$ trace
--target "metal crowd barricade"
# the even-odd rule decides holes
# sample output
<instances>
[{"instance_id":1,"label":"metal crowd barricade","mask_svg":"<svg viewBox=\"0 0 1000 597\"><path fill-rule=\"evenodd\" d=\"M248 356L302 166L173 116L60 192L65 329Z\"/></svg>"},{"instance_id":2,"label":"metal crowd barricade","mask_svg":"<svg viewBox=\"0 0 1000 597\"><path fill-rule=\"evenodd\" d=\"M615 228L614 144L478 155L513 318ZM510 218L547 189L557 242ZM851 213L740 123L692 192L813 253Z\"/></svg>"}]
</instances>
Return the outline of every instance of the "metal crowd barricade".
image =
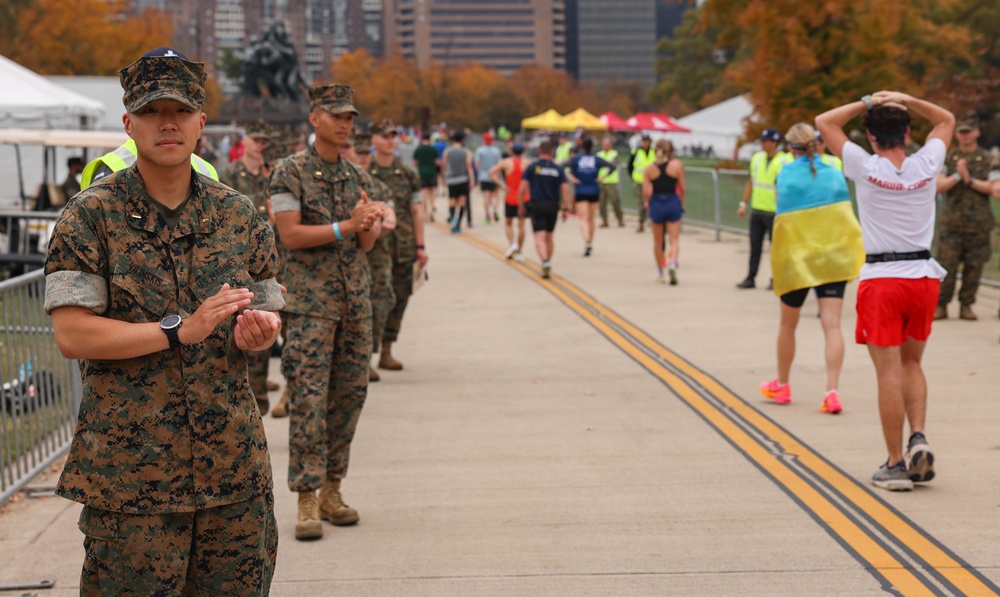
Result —
<instances>
[{"instance_id":1,"label":"metal crowd barricade","mask_svg":"<svg viewBox=\"0 0 1000 597\"><path fill-rule=\"evenodd\" d=\"M16 276L42 267L50 236L59 212L45 211L24 211L16 209L0 209L0 266L8 276Z\"/></svg>"},{"instance_id":2,"label":"metal crowd barricade","mask_svg":"<svg viewBox=\"0 0 1000 597\"><path fill-rule=\"evenodd\" d=\"M34 477L56 461L68 448L72 439L82 393L82 386L78 362L64 358L58 351L50 318L43 312L45 281L41 269L0 282L0 379L3 383L0 398L0 505L25 487Z\"/></svg>"}]
</instances>

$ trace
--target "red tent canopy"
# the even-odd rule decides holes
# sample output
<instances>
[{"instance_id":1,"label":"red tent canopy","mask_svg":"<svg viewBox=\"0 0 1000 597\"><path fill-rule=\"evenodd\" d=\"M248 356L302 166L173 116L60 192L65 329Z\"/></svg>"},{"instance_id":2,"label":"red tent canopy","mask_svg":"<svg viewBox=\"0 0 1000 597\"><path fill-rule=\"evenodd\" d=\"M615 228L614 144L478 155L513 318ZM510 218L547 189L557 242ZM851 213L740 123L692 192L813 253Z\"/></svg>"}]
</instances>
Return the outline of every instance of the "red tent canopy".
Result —
<instances>
[{"instance_id":1,"label":"red tent canopy","mask_svg":"<svg viewBox=\"0 0 1000 597\"><path fill-rule=\"evenodd\" d=\"M687 133L692 132L678 123L668 115L652 113L638 113L626 120L627 126L634 130L639 130L661 132L682 132Z\"/></svg>"},{"instance_id":2,"label":"red tent canopy","mask_svg":"<svg viewBox=\"0 0 1000 597\"><path fill-rule=\"evenodd\" d=\"M610 131L616 132L620 131L631 132L638 130L629 126L626 121L613 112L609 111L599 116L599 120L607 126Z\"/></svg>"}]
</instances>

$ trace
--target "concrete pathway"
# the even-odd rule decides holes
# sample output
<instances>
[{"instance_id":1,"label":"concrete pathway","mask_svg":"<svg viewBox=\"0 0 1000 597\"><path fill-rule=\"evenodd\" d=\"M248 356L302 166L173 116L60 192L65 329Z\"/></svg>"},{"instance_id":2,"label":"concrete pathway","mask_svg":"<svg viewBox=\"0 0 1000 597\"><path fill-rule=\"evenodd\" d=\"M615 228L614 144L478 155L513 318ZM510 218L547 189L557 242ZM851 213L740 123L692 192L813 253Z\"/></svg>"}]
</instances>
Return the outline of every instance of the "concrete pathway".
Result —
<instances>
[{"instance_id":1,"label":"concrete pathway","mask_svg":"<svg viewBox=\"0 0 1000 597\"><path fill-rule=\"evenodd\" d=\"M1000 377L996 290L980 290L979 323L951 320L936 324L925 359L930 392L928 436L938 460L938 479L907 494L892 494L870 487L867 479L885 457L876 407L874 371L864 348L853 344L855 283L849 286L843 328L848 345L841 387L845 410L839 417L819 413L824 380L821 333L813 297L804 306L792 379L794 402L782 407L758 397L758 382L774 377L778 300L766 290L736 290L746 270L747 239L731 235L716 243L712 232L688 226L683 234L679 286L655 285L650 235L616 228L598 230L593 257L584 258L575 218L557 228L554 283L543 283L490 251L505 244L501 226L476 220L474 229L457 236L435 227L429 231L430 279L410 303L396 355L407 367L372 385L355 441L344 497L362 513L359 526L331 528L318 543L293 540L296 502L286 485L288 421L265 418L276 482L276 505L281 537L272 595L440 596L729 595L878 595L895 585L903 594L993 594L1000 579L1000 515L996 395ZM0 581L55 579L56 587L38 594L62 597L77 593L83 539L75 527L79 506L52 496L10 504L0 516ZM530 236L525 255L535 259ZM276 359L271 376L281 382Z\"/></svg>"}]
</instances>

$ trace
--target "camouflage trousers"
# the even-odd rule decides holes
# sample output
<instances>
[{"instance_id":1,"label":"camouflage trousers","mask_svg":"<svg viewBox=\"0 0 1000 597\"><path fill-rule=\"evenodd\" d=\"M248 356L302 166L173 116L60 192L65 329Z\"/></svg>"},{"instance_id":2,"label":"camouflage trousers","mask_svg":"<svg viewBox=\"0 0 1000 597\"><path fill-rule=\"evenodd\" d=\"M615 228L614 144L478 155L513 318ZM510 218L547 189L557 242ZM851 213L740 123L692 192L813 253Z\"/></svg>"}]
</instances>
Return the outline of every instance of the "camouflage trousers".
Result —
<instances>
[{"instance_id":1,"label":"camouflage trousers","mask_svg":"<svg viewBox=\"0 0 1000 597\"><path fill-rule=\"evenodd\" d=\"M619 188L617 183L602 184L600 185L599 206L599 213L603 223L607 223L608 219L608 207L610 203L614 213L619 223L623 221L623 214Z\"/></svg>"},{"instance_id":2,"label":"camouflage trousers","mask_svg":"<svg viewBox=\"0 0 1000 597\"><path fill-rule=\"evenodd\" d=\"M395 342L398 338L404 313L411 295L414 281L413 272L414 260L400 261L396 260L393 264L392 275L392 284L395 297L395 302L389 314L382 337L382 342Z\"/></svg>"},{"instance_id":3,"label":"camouflage trousers","mask_svg":"<svg viewBox=\"0 0 1000 597\"><path fill-rule=\"evenodd\" d=\"M379 352L381 340L391 311L396 301L396 297L393 287L393 263L391 255L377 246L367 254L371 276L372 329L373 353Z\"/></svg>"},{"instance_id":4,"label":"camouflage trousers","mask_svg":"<svg viewBox=\"0 0 1000 597\"><path fill-rule=\"evenodd\" d=\"M87 597L213 595L268 596L276 560L278 537L273 508L273 492L251 500L193 512L162 514L135 514L105 511L84 506L78 525L84 535L85 556L81 578L80 594Z\"/></svg>"},{"instance_id":5,"label":"camouflage trousers","mask_svg":"<svg viewBox=\"0 0 1000 597\"><path fill-rule=\"evenodd\" d=\"M989 230L983 232L944 228L940 231L937 260L947 271L947 275L941 283L938 304L945 307L953 298L955 291L957 274L960 266L962 271L962 283L958 294L960 305L974 305L984 267L991 255L990 234Z\"/></svg>"},{"instance_id":6,"label":"camouflage trousers","mask_svg":"<svg viewBox=\"0 0 1000 597\"><path fill-rule=\"evenodd\" d=\"M288 483L290 491L297 492L319 489L325 479L342 479L348 471L350 447L367 394L369 363L371 356L371 319L335 320L296 314L289 314L288 341L282 356L282 368L289 386L290 444Z\"/></svg>"},{"instance_id":7,"label":"camouflage trousers","mask_svg":"<svg viewBox=\"0 0 1000 597\"><path fill-rule=\"evenodd\" d=\"M271 351L269 347L268 349L259 351L243 351L247 361L248 371L248 376L251 389L256 399L261 400L266 400L268 396L266 384L267 380Z\"/></svg>"}]
</instances>

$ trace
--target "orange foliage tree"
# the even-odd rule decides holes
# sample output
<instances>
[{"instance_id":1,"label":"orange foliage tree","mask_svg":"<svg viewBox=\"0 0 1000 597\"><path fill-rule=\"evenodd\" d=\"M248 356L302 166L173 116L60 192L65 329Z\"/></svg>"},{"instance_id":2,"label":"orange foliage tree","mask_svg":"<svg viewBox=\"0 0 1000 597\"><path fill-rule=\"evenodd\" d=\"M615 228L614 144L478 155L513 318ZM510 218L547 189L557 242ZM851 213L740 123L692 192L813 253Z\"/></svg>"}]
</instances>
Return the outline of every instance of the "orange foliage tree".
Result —
<instances>
[{"instance_id":1,"label":"orange foliage tree","mask_svg":"<svg viewBox=\"0 0 1000 597\"><path fill-rule=\"evenodd\" d=\"M172 31L167 19L160 12L148 11L136 16L128 15L131 4L125 0L36 0L28 3L21 3L16 11L12 11L12 17L16 17L15 35L0 38L0 53L28 68L43 74L62 75L115 75L118 70L132 62L150 48L168 45Z\"/></svg>"},{"instance_id":2,"label":"orange foliage tree","mask_svg":"<svg viewBox=\"0 0 1000 597\"><path fill-rule=\"evenodd\" d=\"M593 113L600 113L609 99L622 106L631 104L632 90L615 90L602 102L590 87L578 84L567 74L538 66L525 66L508 79L494 69L473 63L450 65L435 62L423 69L397 54L378 60L362 49L342 55L331 67L333 81L354 86L356 105L364 118L378 119L387 117L401 123L420 125L425 112L432 122L444 121L454 128L468 127L478 131L502 124L516 128L522 118L553 108L564 113L583 107Z\"/></svg>"},{"instance_id":3,"label":"orange foliage tree","mask_svg":"<svg viewBox=\"0 0 1000 597\"><path fill-rule=\"evenodd\" d=\"M740 44L746 57L730 64L724 75L735 87L749 89L757 110L747 132L750 137L769 125L783 130L798 121L812 121L817 114L880 89L895 89L938 101L946 100L947 90L957 83L948 65L970 54L970 38L967 28L946 18L962 0L868 0L864 2L800 2L796 0L708 0L703 7L704 26L721 29L719 44Z\"/></svg>"}]
</instances>

